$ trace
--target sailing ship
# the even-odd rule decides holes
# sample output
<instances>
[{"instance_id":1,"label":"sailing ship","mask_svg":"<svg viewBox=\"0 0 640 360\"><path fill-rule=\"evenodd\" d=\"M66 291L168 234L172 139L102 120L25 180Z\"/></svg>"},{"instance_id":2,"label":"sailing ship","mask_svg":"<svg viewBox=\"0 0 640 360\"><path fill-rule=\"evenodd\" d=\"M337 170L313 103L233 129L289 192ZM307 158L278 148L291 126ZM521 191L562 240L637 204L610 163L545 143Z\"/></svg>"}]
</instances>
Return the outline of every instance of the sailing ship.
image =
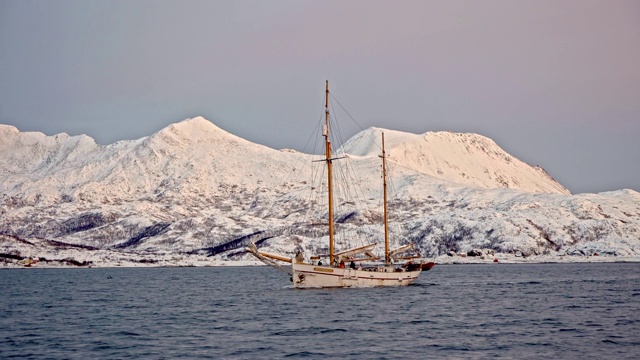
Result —
<instances>
[{"instance_id":1,"label":"sailing ship","mask_svg":"<svg viewBox=\"0 0 640 360\"><path fill-rule=\"evenodd\" d=\"M290 274L294 288L331 288L354 287L403 286L411 284L418 278L423 269L427 270L432 267L433 263L424 264L417 260L420 256L415 254L406 255L411 251L415 251L413 243L405 245L393 250L389 249L389 229L387 197L387 171L386 156L384 146L384 133L382 133L382 163L384 227L384 258L373 254L375 243L336 252L335 241L334 199L333 188L333 162L344 158L342 157L333 157L329 132L329 85L326 81L323 133L325 152L323 161L326 165L328 196L328 228L329 254L311 256L309 261L305 262L304 256L299 251L294 257L290 257L259 251L254 243L249 244L247 251L266 264Z\"/></svg>"}]
</instances>

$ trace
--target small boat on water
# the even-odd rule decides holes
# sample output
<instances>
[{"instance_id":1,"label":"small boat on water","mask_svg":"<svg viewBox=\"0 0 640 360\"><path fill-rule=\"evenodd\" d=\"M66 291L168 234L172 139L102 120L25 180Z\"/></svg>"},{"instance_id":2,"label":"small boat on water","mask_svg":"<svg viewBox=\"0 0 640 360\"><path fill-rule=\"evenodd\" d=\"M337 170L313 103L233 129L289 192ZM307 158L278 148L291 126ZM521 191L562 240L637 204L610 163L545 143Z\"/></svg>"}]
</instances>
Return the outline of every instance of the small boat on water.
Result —
<instances>
[{"instance_id":1,"label":"small boat on water","mask_svg":"<svg viewBox=\"0 0 640 360\"><path fill-rule=\"evenodd\" d=\"M324 139L324 157L321 161L325 163L326 171L328 218L328 243L329 253L311 256L309 261L305 261L304 255L300 252L293 257L260 251L254 243L249 244L247 251L266 264L290 274L294 288L332 288L355 287L394 286L405 286L414 282L420 275L423 270L429 270L435 263L424 263L419 260L420 256L416 253L413 242L390 250L389 239L389 229L387 195L387 172L386 155L384 147L384 133L382 133L382 145L381 149L384 223L384 256L378 256L373 251L377 243L368 244L343 250L336 251L335 240L334 197L333 189L334 185L333 168L335 162L345 157L333 157L329 134L330 124L329 85L327 80L325 90L323 135Z\"/></svg>"}]
</instances>

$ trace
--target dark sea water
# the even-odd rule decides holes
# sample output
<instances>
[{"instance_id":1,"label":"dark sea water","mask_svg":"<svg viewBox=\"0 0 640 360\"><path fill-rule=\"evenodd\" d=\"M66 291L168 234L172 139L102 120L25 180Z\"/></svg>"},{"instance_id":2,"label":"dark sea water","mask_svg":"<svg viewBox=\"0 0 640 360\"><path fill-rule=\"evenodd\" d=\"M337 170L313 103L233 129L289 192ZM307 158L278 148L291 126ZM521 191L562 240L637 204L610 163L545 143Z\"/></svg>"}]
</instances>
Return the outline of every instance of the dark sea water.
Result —
<instances>
[{"instance_id":1,"label":"dark sea water","mask_svg":"<svg viewBox=\"0 0 640 360\"><path fill-rule=\"evenodd\" d=\"M410 287L325 290L293 290L288 283L288 276L266 267L226 268L17 269L0 271L0 358L43 359L102 359L145 358L155 359L196 358L226 359L314 358L353 359L500 358L640 358L640 264L442 265L422 274L418 282Z\"/></svg>"}]
</instances>

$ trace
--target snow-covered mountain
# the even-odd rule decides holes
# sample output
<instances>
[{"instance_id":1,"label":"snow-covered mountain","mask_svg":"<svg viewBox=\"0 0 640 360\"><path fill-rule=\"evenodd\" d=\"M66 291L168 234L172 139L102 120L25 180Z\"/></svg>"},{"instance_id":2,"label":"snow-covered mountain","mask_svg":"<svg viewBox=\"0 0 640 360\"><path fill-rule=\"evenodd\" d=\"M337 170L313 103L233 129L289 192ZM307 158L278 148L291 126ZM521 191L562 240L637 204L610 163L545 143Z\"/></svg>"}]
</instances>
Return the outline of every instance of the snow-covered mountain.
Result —
<instances>
[{"instance_id":1,"label":"snow-covered mountain","mask_svg":"<svg viewBox=\"0 0 640 360\"><path fill-rule=\"evenodd\" d=\"M570 192L546 173L544 169L527 164L508 154L492 140L477 134L444 132L429 132L419 135L375 128L371 128L356 135L344 145L344 151L349 154L364 156L377 156L380 150L377 144L365 140L372 139L380 139L380 133L385 132L385 147L391 155L391 159L399 165L411 171L430 175L436 178L463 185L486 188L511 188L529 192L536 192L570 194Z\"/></svg>"},{"instance_id":2,"label":"snow-covered mountain","mask_svg":"<svg viewBox=\"0 0 640 360\"><path fill-rule=\"evenodd\" d=\"M29 203L56 202L61 198L87 200L107 203L114 201L147 196L179 195L187 196L217 193L219 188L227 186L256 187L252 177L258 178L272 176L270 171L279 168L289 160L287 154L249 142L226 132L201 117L173 124L148 137L133 141L123 141L107 146L96 145L92 139L84 135L71 137L65 134L50 136L34 132L21 133L14 127L0 126L0 168L2 179L0 189L4 194L19 198Z\"/></svg>"},{"instance_id":3,"label":"snow-covered mountain","mask_svg":"<svg viewBox=\"0 0 640 360\"><path fill-rule=\"evenodd\" d=\"M310 180L319 175L307 166L319 157L290 150L276 150L241 139L198 116L169 126L148 137L101 146L88 137L21 132L13 126L0 125L0 252L8 262L27 256L61 260L93 261L95 265L144 263L207 264L224 259L248 259L243 249L249 239L270 251L323 251L325 231L314 225L327 216L319 198L309 197ZM524 163L505 152L490 139L474 134L431 132L420 135L384 130L392 184L396 194L391 222L398 238L416 242L426 256L435 257L477 249L521 256L605 255L635 257L640 255L640 194L632 190L598 194L572 195L542 169ZM355 208L338 193L338 228L371 238L380 237L379 134L383 129L371 128L356 135L340 148L357 175L358 188L366 206Z\"/></svg>"}]
</instances>

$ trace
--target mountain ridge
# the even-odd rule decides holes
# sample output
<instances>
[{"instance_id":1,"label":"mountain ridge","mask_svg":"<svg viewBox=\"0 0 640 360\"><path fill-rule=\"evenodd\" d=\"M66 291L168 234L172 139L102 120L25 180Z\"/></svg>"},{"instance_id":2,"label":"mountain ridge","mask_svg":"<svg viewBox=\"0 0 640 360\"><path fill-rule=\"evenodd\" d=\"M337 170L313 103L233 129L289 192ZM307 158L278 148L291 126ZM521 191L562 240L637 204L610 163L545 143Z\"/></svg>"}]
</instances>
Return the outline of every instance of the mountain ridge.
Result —
<instances>
[{"instance_id":1,"label":"mountain ridge","mask_svg":"<svg viewBox=\"0 0 640 360\"><path fill-rule=\"evenodd\" d=\"M507 187L532 192L542 192L570 194L569 190L556 181L541 167L527 164L507 153L492 140L481 135L470 133L456 133L447 131L437 132L426 132L422 134L414 134L372 127L357 134L345 143L341 150L347 153L362 156L370 156L380 152L381 145L362 147L363 139L379 139L382 132L386 135L386 148L390 160L410 170L430 175L434 177L468 186L477 186L486 188Z\"/></svg>"},{"instance_id":2,"label":"mountain ridge","mask_svg":"<svg viewBox=\"0 0 640 360\"><path fill-rule=\"evenodd\" d=\"M291 151L277 150L248 141L223 130L201 116L171 124L151 135L137 140L123 141L108 145L97 145L93 139L85 135L71 137L65 134L47 136L41 133L13 133L17 140L4 146L5 150L0 157L0 168L15 175L27 176L32 181L38 182L38 177L55 176L62 169L81 170L82 178L88 181L92 179L98 182L108 179L118 182L117 175L128 179L127 170L135 171L144 176L154 173L175 178L181 170L185 176L189 176L188 169L195 170L195 177L210 176L216 181L225 176L215 175L223 168L228 172L234 163L262 163L260 167L241 167L228 174L226 181L231 182L253 176L242 169L258 172L257 177L273 176L262 170L269 169L278 171L278 167L292 168L285 163L297 157L310 155ZM554 180L544 171L540 171L512 157L489 139L475 134L459 134L447 132L429 132L419 135L371 127L348 140L341 149L355 156L373 155L375 146L363 152L363 143L383 131L388 134L388 153L391 161L409 170L426 174L440 180L484 188L507 187L532 192L555 192L569 194L568 190ZM492 154L481 148L471 155L469 148L483 140ZM482 169L476 168L473 173L463 170L483 161L486 166ZM155 181L147 179L148 186L136 186L149 192ZM4 180L1 188L11 193L10 186ZM18 159L21 152L30 154L27 159ZM23 164L22 169L11 169L12 164ZM440 139L435 147L427 144L434 139ZM462 157L476 155L471 161ZM176 163L181 163L180 169L173 168ZM512 161L517 164L510 166L504 164ZM270 163L279 163L275 169ZM68 187L80 186L77 182ZM225 163L227 158L231 164Z\"/></svg>"},{"instance_id":3,"label":"mountain ridge","mask_svg":"<svg viewBox=\"0 0 640 360\"><path fill-rule=\"evenodd\" d=\"M204 265L211 261L248 259L242 249L250 238L268 251L294 254L299 249L315 253L327 251L317 224L327 220L322 200L308 197L309 180L319 174L302 165L314 163L322 157L285 149L277 150L250 142L225 131L200 116L173 124L139 140L127 140L99 146L90 137L23 133L10 126L0 128L0 177L0 253L16 256L68 256L78 260L89 259L104 264L116 264L121 258L148 259L200 259ZM384 131L392 188L396 190L392 221L400 238L414 242L424 255L444 261L450 253L461 253L477 248L526 257L590 256L596 253L612 257L640 256L640 193L627 189L597 194L572 195L541 168L530 166L503 151L494 141L480 135L443 132L412 134L372 127L347 140L340 151L352 152L345 157L357 171L366 208L353 208L338 191L336 215L340 227L376 240L381 232L380 185L379 133ZM504 182L496 181L498 175L504 176Z\"/></svg>"}]
</instances>

